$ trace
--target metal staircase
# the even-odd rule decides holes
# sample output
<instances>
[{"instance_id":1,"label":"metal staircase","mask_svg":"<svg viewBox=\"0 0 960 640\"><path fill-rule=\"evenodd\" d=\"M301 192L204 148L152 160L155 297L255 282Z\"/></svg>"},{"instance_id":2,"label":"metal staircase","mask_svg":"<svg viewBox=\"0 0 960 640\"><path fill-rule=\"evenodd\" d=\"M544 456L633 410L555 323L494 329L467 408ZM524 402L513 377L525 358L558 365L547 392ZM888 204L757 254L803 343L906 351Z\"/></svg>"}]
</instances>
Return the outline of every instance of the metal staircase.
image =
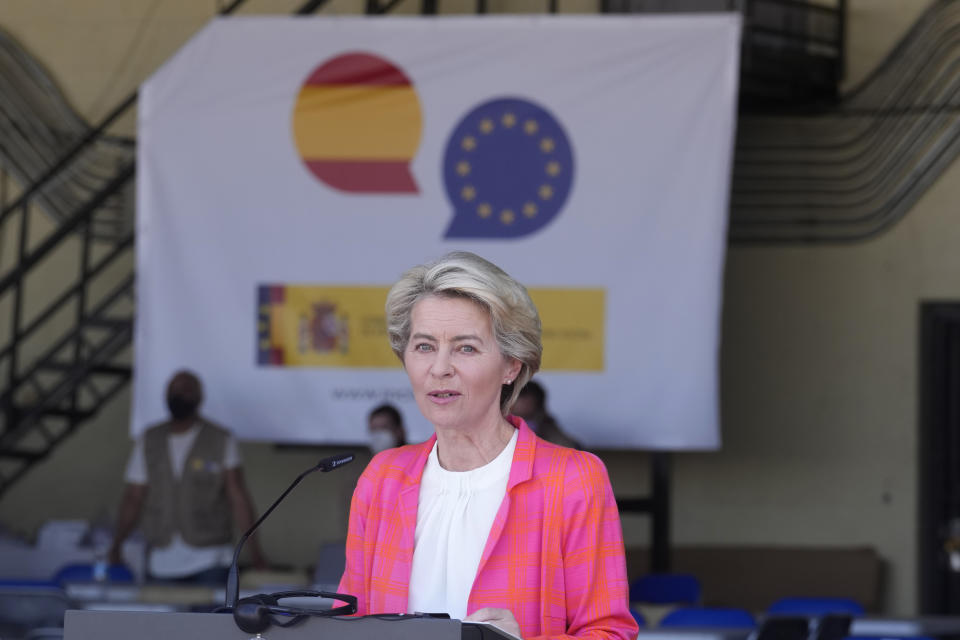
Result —
<instances>
[{"instance_id":1,"label":"metal staircase","mask_svg":"<svg viewBox=\"0 0 960 640\"><path fill-rule=\"evenodd\" d=\"M131 346L134 305L132 185L135 172L133 141L108 135L111 125L137 102L134 93L94 128L87 125L69 106L45 72L5 34L0 33L0 319L0 495L123 388L131 376ZM730 235L733 242L831 242L868 237L895 222L958 153L957 90L960 86L960 46L954 33L960 26L960 5L944 0L935 2L894 53L856 93L839 99L836 93L843 60L843 2L832 8L789 0L601 0L603 11L736 10L745 13L741 105L733 184ZM401 0L366 0L366 13L387 13ZM294 13L313 14L326 0L310 0ZM421 0L421 13L437 13L439 0ZM220 12L229 15L245 2L236 0ZM476 13L486 13L486 0L475 1ZM547 0L544 10L557 11L557 0ZM72 268L75 278L61 281Z\"/></svg>"},{"instance_id":2,"label":"metal staircase","mask_svg":"<svg viewBox=\"0 0 960 640\"><path fill-rule=\"evenodd\" d=\"M11 319L0 326L0 379L5 383L0 392L0 493L8 487L115 394L130 378L129 350L132 334L133 301L132 248L133 244L132 211L133 141L104 134L109 123L92 130L70 107L50 78L8 35L0 31L0 317ZM31 185L19 193L12 193L15 185ZM62 277L73 270L76 276L67 282Z\"/></svg>"},{"instance_id":3,"label":"metal staircase","mask_svg":"<svg viewBox=\"0 0 960 640\"><path fill-rule=\"evenodd\" d=\"M0 389L0 495L108 402L130 380L134 301L133 216L134 141L109 135L109 128L136 103L136 92L125 100L95 127L90 127L70 107L47 73L7 34L0 32L0 319L0 379L4 384ZM325 2L313 0L304 4L296 13L311 13ZM246 0L236 0L219 12L222 16L234 13ZM73 269L74 277L67 282L61 278Z\"/></svg>"}]
</instances>

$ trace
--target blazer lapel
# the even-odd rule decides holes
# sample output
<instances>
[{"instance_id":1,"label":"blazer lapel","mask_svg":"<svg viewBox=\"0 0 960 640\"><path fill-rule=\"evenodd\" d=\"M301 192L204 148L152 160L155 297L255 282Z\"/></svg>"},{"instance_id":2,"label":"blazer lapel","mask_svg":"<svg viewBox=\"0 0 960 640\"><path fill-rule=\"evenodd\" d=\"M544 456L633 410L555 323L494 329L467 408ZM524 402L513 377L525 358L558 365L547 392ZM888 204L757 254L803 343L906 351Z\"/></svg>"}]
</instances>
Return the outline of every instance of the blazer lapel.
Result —
<instances>
[{"instance_id":1,"label":"blazer lapel","mask_svg":"<svg viewBox=\"0 0 960 640\"><path fill-rule=\"evenodd\" d=\"M487 539L478 568L477 577L481 575L486 564L502 535L510 512L511 494L514 487L532 477L535 448L535 438L532 432L522 419L512 415L507 418L519 431L509 478L504 498L499 508Z\"/></svg>"}]
</instances>

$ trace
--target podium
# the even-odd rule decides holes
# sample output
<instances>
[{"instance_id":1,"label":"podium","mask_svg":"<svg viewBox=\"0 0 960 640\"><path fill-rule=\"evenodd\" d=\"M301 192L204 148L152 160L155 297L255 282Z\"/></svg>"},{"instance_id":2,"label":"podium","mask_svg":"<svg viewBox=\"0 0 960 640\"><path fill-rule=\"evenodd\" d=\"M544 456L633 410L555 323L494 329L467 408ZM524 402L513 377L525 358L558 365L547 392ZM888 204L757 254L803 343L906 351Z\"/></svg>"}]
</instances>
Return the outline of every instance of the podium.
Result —
<instances>
[{"instance_id":1,"label":"podium","mask_svg":"<svg viewBox=\"0 0 960 640\"><path fill-rule=\"evenodd\" d=\"M66 612L64 640L125 640L129 638L141 640L248 640L252 635L238 629L231 614L197 613L71 610ZM408 616L400 619L379 619L375 617L345 618L308 618L298 625L288 628L272 627L262 634L263 639L290 640L503 640L511 637L488 625L476 625L455 620Z\"/></svg>"}]
</instances>

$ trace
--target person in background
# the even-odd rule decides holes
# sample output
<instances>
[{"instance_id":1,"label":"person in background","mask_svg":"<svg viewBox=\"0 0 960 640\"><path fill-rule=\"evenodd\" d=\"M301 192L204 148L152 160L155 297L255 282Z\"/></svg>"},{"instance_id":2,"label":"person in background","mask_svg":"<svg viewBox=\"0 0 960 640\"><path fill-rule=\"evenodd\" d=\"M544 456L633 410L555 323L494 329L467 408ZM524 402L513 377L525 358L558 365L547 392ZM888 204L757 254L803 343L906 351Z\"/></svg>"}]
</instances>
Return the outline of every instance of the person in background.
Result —
<instances>
[{"instance_id":1,"label":"person in background","mask_svg":"<svg viewBox=\"0 0 960 640\"><path fill-rule=\"evenodd\" d=\"M541 438L549 442L563 446L577 449L581 448L580 444L563 431L555 419L548 411L546 407L546 399L547 395L545 389L535 381L531 380L522 389L512 410L513 414L523 418L531 429Z\"/></svg>"},{"instance_id":2,"label":"person in background","mask_svg":"<svg viewBox=\"0 0 960 640\"><path fill-rule=\"evenodd\" d=\"M139 523L149 547L148 574L151 579L218 586L225 583L233 552L233 526L246 531L255 520L255 511L244 481L238 444L229 431L200 416L199 409L203 400L202 384L196 375L188 371L179 371L170 380L165 395L171 419L147 429L135 443L125 473L126 484L120 506L110 553L110 563L122 563L122 543ZM251 537L247 545L257 568L266 568L266 562L255 537Z\"/></svg>"},{"instance_id":3,"label":"person in background","mask_svg":"<svg viewBox=\"0 0 960 640\"><path fill-rule=\"evenodd\" d=\"M370 439L370 448L374 454L387 449L407 445L407 439L402 417L398 409L389 403L385 403L373 409L368 416L368 428Z\"/></svg>"},{"instance_id":4,"label":"person in background","mask_svg":"<svg viewBox=\"0 0 960 640\"><path fill-rule=\"evenodd\" d=\"M406 612L446 613L456 619L490 623L520 638L575 637L585 640L635 640L639 629L628 609L628 586L620 519L604 464L594 455L549 443L537 437L521 418L509 414L520 389L539 368L542 350L540 317L525 288L498 267L472 253L454 252L433 263L409 269L387 294L387 333L408 377L416 403L436 432L427 442L388 449L376 455L360 477L353 497L346 547L346 567L337 592L357 596L359 615Z\"/></svg>"}]
</instances>

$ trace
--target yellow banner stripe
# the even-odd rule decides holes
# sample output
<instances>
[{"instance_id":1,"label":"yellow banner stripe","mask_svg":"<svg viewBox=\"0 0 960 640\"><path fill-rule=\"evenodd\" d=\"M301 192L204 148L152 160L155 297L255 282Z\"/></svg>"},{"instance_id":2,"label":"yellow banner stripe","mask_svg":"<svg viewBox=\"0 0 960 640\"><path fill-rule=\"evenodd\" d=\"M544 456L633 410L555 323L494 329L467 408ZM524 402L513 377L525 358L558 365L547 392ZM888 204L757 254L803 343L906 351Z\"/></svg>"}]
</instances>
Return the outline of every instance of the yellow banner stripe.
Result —
<instances>
[{"instance_id":1,"label":"yellow banner stripe","mask_svg":"<svg viewBox=\"0 0 960 640\"><path fill-rule=\"evenodd\" d=\"M419 102L415 91L411 87L385 86L310 86L302 88L294 110L293 128L296 145L301 157L310 160L409 160L415 155L421 135L421 115Z\"/></svg>"},{"instance_id":2,"label":"yellow banner stripe","mask_svg":"<svg viewBox=\"0 0 960 640\"><path fill-rule=\"evenodd\" d=\"M284 303L270 305L270 346L283 350L283 366L370 368L394 368L400 363L388 345L383 307L388 287L344 287L291 285L284 287ZM530 294L540 312L543 328L543 369L558 371L602 371L604 366L605 294L604 289L566 288L530 289Z\"/></svg>"},{"instance_id":3,"label":"yellow banner stripe","mask_svg":"<svg viewBox=\"0 0 960 640\"><path fill-rule=\"evenodd\" d=\"M605 289L565 288L537 288L528 291L540 314L542 326L543 359L542 370L587 371L604 371L605 321Z\"/></svg>"}]
</instances>

